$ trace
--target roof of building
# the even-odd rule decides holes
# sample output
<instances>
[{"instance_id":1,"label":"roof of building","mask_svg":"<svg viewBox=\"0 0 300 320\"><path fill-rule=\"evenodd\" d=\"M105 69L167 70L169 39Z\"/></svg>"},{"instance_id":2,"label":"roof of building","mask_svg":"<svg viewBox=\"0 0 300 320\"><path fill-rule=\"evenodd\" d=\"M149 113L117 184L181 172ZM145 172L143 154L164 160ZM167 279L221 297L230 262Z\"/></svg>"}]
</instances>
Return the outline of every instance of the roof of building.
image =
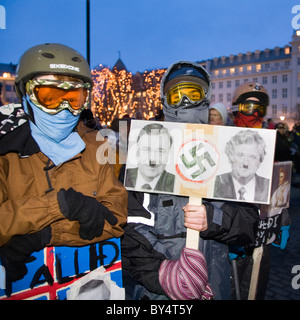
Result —
<instances>
[{"instance_id":1,"label":"roof of building","mask_svg":"<svg viewBox=\"0 0 300 320\"><path fill-rule=\"evenodd\" d=\"M281 47L277 47L273 49L257 50L254 52L240 53L236 55L225 56L221 57L216 57L212 59L207 59L211 62L210 65L210 69L216 69L220 68L233 67L239 65L255 63L259 63L277 60L287 59L291 59L291 46ZM207 62L207 60L204 60L197 63L203 63ZM286 53L287 48L290 50Z\"/></svg>"},{"instance_id":2,"label":"roof of building","mask_svg":"<svg viewBox=\"0 0 300 320\"><path fill-rule=\"evenodd\" d=\"M126 67L122 60L120 59L122 58L119 58L113 67L112 70L117 70L118 72L123 70L127 71Z\"/></svg>"},{"instance_id":3,"label":"roof of building","mask_svg":"<svg viewBox=\"0 0 300 320\"><path fill-rule=\"evenodd\" d=\"M15 74L16 72L17 65L15 65L11 63L10 64L0 63L0 74L6 73Z\"/></svg>"}]
</instances>

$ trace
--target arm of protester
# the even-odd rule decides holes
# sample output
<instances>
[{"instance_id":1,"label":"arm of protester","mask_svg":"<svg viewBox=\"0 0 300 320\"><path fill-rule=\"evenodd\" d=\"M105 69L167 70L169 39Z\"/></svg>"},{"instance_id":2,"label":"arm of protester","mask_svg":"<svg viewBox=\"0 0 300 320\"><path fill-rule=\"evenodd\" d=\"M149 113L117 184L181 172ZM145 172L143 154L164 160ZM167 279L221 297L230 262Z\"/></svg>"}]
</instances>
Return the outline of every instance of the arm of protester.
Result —
<instances>
[{"instance_id":1,"label":"arm of protester","mask_svg":"<svg viewBox=\"0 0 300 320\"><path fill-rule=\"evenodd\" d=\"M53 222L64 218L60 211L56 198L56 194L52 193L45 194L40 196L29 194L22 198L10 199L9 194L14 194L14 190L8 190L6 182L7 172L9 172L8 160L4 157L0 157L0 246L1 246L8 242L13 236L37 232ZM12 155L18 157L17 153Z\"/></svg>"},{"instance_id":2,"label":"arm of protester","mask_svg":"<svg viewBox=\"0 0 300 320\"><path fill-rule=\"evenodd\" d=\"M68 215L63 212L67 219L61 220L56 222L51 225L52 231L52 238L50 245L54 246L63 245L74 246L85 245L105 240L114 237L121 237L124 232L123 228L127 219L127 192L123 185L117 180L113 173L112 167L108 164L99 166L99 180L97 192L95 198L89 197L79 190L73 190L74 196L81 194L79 205L82 210L78 210L76 217ZM61 204L59 209L63 210ZM95 225L90 224L94 221ZM62 188L58 193L59 194Z\"/></svg>"},{"instance_id":3,"label":"arm of protester","mask_svg":"<svg viewBox=\"0 0 300 320\"><path fill-rule=\"evenodd\" d=\"M132 221L127 224L124 229L124 235L121 240L122 264L123 270L128 273L129 273L133 280L142 284L150 291L159 294L165 294L159 282L159 269L163 260L167 259L168 253L166 250L165 246L161 245L159 240L155 235L153 226L150 225L151 215L142 205L143 199L143 194L139 192L134 192L128 191L128 221Z\"/></svg>"},{"instance_id":4,"label":"arm of protester","mask_svg":"<svg viewBox=\"0 0 300 320\"><path fill-rule=\"evenodd\" d=\"M241 246L253 244L255 242L257 226L259 221L259 212L255 204L226 202L210 202L206 201L204 204L206 206L207 216L207 230L201 232L200 236L205 239L211 239L222 242L222 243L239 245Z\"/></svg>"}]
</instances>

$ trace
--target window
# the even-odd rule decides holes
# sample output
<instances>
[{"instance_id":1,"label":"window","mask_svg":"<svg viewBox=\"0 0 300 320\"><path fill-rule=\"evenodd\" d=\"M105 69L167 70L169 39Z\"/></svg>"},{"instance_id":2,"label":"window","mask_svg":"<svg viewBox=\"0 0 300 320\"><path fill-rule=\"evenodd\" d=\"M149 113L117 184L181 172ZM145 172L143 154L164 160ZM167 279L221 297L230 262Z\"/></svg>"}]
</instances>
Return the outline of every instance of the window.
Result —
<instances>
[{"instance_id":1,"label":"window","mask_svg":"<svg viewBox=\"0 0 300 320\"><path fill-rule=\"evenodd\" d=\"M273 104L272 107L272 114L275 115L277 114L277 105Z\"/></svg>"},{"instance_id":2,"label":"window","mask_svg":"<svg viewBox=\"0 0 300 320\"><path fill-rule=\"evenodd\" d=\"M272 89L272 98L275 99L277 98L277 89Z\"/></svg>"},{"instance_id":3,"label":"window","mask_svg":"<svg viewBox=\"0 0 300 320\"><path fill-rule=\"evenodd\" d=\"M240 84L240 80L238 79L239 80L235 80L235 87L238 87Z\"/></svg>"},{"instance_id":4,"label":"window","mask_svg":"<svg viewBox=\"0 0 300 320\"><path fill-rule=\"evenodd\" d=\"M239 72L242 73L243 71L243 67L239 67Z\"/></svg>"},{"instance_id":5,"label":"window","mask_svg":"<svg viewBox=\"0 0 300 320\"><path fill-rule=\"evenodd\" d=\"M215 89L215 83L213 81L212 85L212 89Z\"/></svg>"},{"instance_id":6,"label":"window","mask_svg":"<svg viewBox=\"0 0 300 320\"><path fill-rule=\"evenodd\" d=\"M267 77L263 77L262 80L262 84L267 84Z\"/></svg>"},{"instance_id":7,"label":"window","mask_svg":"<svg viewBox=\"0 0 300 320\"><path fill-rule=\"evenodd\" d=\"M283 76L282 74L282 82L287 82L288 80L288 75L284 74Z\"/></svg>"},{"instance_id":8,"label":"window","mask_svg":"<svg viewBox=\"0 0 300 320\"><path fill-rule=\"evenodd\" d=\"M6 91L9 92L13 91L13 86L9 84L6 84Z\"/></svg>"},{"instance_id":9,"label":"window","mask_svg":"<svg viewBox=\"0 0 300 320\"><path fill-rule=\"evenodd\" d=\"M285 54L289 54L290 53L290 49L291 48L287 47L285 49Z\"/></svg>"},{"instance_id":10,"label":"window","mask_svg":"<svg viewBox=\"0 0 300 320\"><path fill-rule=\"evenodd\" d=\"M231 93L227 93L227 102L231 102Z\"/></svg>"},{"instance_id":11,"label":"window","mask_svg":"<svg viewBox=\"0 0 300 320\"><path fill-rule=\"evenodd\" d=\"M223 87L223 82L219 82L219 89L222 89Z\"/></svg>"},{"instance_id":12,"label":"window","mask_svg":"<svg viewBox=\"0 0 300 320\"><path fill-rule=\"evenodd\" d=\"M287 114L287 107L288 106L284 105L282 107L282 112L283 114Z\"/></svg>"},{"instance_id":13,"label":"window","mask_svg":"<svg viewBox=\"0 0 300 320\"><path fill-rule=\"evenodd\" d=\"M234 74L235 72L235 68L230 68L230 74Z\"/></svg>"},{"instance_id":14,"label":"window","mask_svg":"<svg viewBox=\"0 0 300 320\"><path fill-rule=\"evenodd\" d=\"M287 88L283 88L282 91L282 98L287 98Z\"/></svg>"},{"instance_id":15,"label":"window","mask_svg":"<svg viewBox=\"0 0 300 320\"><path fill-rule=\"evenodd\" d=\"M218 76L219 74L219 70L215 70L214 72L215 76Z\"/></svg>"},{"instance_id":16,"label":"window","mask_svg":"<svg viewBox=\"0 0 300 320\"><path fill-rule=\"evenodd\" d=\"M258 82L258 78L254 77L256 78L253 78L253 82Z\"/></svg>"},{"instance_id":17,"label":"window","mask_svg":"<svg viewBox=\"0 0 300 320\"><path fill-rule=\"evenodd\" d=\"M272 76L272 83L277 83L277 76Z\"/></svg>"},{"instance_id":18,"label":"window","mask_svg":"<svg viewBox=\"0 0 300 320\"><path fill-rule=\"evenodd\" d=\"M223 94L221 94L223 93L219 94L219 102L223 102Z\"/></svg>"},{"instance_id":19,"label":"window","mask_svg":"<svg viewBox=\"0 0 300 320\"><path fill-rule=\"evenodd\" d=\"M261 70L261 64L257 64L256 67L256 72L260 72Z\"/></svg>"},{"instance_id":20,"label":"window","mask_svg":"<svg viewBox=\"0 0 300 320\"><path fill-rule=\"evenodd\" d=\"M300 87L298 87L297 90L297 97L300 97Z\"/></svg>"},{"instance_id":21,"label":"window","mask_svg":"<svg viewBox=\"0 0 300 320\"><path fill-rule=\"evenodd\" d=\"M252 69L252 66L250 65L247 66L247 70L249 73Z\"/></svg>"},{"instance_id":22,"label":"window","mask_svg":"<svg viewBox=\"0 0 300 320\"><path fill-rule=\"evenodd\" d=\"M231 81L227 81L227 88L231 88Z\"/></svg>"}]
</instances>

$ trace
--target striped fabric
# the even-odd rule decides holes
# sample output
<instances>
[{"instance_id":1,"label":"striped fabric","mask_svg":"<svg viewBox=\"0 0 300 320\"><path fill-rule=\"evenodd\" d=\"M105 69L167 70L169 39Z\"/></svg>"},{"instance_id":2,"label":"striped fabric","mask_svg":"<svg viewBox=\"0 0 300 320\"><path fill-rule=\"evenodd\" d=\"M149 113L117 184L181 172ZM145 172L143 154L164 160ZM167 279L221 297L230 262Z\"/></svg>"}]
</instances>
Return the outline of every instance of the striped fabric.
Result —
<instances>
[{"instance_id":1,"label":"striped fabric","mask_svg":"<svg viewBox=\"0 0 300 320\"><path fill-rule=\"evenodd\" d=\"M196 249L184 248L179 259L180 260L164 260L161 265L159 271L159 282L167 295L174 300L211 300L214 296L213 292L208 282L208 274L206 261L202 253Z\"/></svg>"}]
</instances>

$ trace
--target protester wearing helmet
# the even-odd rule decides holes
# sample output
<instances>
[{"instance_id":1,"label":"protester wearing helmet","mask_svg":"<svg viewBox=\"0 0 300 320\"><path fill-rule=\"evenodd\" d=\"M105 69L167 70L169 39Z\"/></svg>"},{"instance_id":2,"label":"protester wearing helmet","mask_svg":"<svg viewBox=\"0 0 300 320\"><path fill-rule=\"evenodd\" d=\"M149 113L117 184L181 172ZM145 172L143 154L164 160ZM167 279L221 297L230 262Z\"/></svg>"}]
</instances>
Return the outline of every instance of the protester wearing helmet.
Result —
<instances>
[{"instance_id":1,"label":"protester wearing helmet","mask_svg":"<svg viewBox=\"0 0 300 320\"><path fill-rule=\"evenodd\" d=\"M122 227L126 221L127 194L125 188L117 181L109 164L99 164L96 159L97 152L103 143L96 141L96 131L90 131L82 122L78 123L81 111L88 106L90 93L93 84L88 63L80 54L71 48L60 44L45 44L35 46L24 53L20 60L15 81L17 93L23 104L0 107L0 114L7 117L12 124L8 129L4 124L8 122L2 119L0 151L0 252L1 263L5 266L8 279L12 282L23 277L26 272L25 262L32 252L40 250L45 246L79 246L97 242L113 237L120 237L123 233Z\"/></svg>"},{"instance_id":2,"label":"protester wearing helmet","mask_svg":"<svg viewBox=\"0 0 300 320\"><path fill-rule=\"evenodd\" d=\"M238 127L242 127L261 128L262 126L264 116L266 115L267 107L269 103L269 97L265 88L261 84L254 82L245 82L236 89L233 95L233 100L232 102L233 108L238 107L235 117L234 122Z\"/></svg>"},{"instance_id":3,"label":"protester wearing helmet","mask_svg":"<svg viewBox=\"0 0 300 320\"><path fill-rule=\"evenodd\" d=\"M124 236L122 240L122 262L124 277L124 284L127 296L133 299L183 299L187 300L208 299L230 299L230 266L228 260L228 243L247 244L254 242L254 232L258 219L258 211L253 205L237 205L226 202L203 201L203 206L195 206L187 203L189 198L175 195L134 192L129 191L128 222L124 230ZM161 82L161 94L165 121L195 123L208 123L208 109L211 92L211 82L209 74L202 66L196 63L185 61L180 61L170 66L165 73ZM187 227L200 231L199 244L199 250L185 248Z\"/></svg>"},{"instance_id":4,"label":"protester wearing helmet","mask_svg":"<svg viewBox=\"0 0 300 320\"><path fill-rule=\"evenodd\" d=\"M211 95L211 78L207 71L200 65L195 63L185 61L181 61L168 68L161 81L161 98L163 106L163 111L165 116L165 120L178 122L201 123L208 123L208 108Z\"/></svg>"},{"instance_id":5,"label":"protester wearing helmet","mask_svg":"<svg viewBox=\"0 0 300 320\"><path fill-rule=\"evenodd\" d=\"M261 247L263 250L260 265L256 291L255 296L255 300L263 300L265 295L268 279L270 264L270 248L271 244L266 243L268 237L261 238L260 234L266 234L270 231L268 229L272 230L270 233L274 232L275 228L273 226L274 217L268 217L267 213L263 212L265 206L260 207L261 217L260 215L261 220L258 225L257 236L254 246L249 246L245 252L243 259L239 259L236 263L238 275L240 283L240 296L242 300L248 299L253 263L252 253L255 247ZM245 82L236 89L233 95L233 100L232 102L233 108L239 108L235 115L234 123L239 127L259 128L263 128L263 119L267 112L267 108L269 104L269 96L266 89L259 83L255 82ZM290 223L289 213L286 208L276 219L277 229L279 230L282 226ZM266 190L260 193L263 194Z\"/></svg>"}]
</instances>

